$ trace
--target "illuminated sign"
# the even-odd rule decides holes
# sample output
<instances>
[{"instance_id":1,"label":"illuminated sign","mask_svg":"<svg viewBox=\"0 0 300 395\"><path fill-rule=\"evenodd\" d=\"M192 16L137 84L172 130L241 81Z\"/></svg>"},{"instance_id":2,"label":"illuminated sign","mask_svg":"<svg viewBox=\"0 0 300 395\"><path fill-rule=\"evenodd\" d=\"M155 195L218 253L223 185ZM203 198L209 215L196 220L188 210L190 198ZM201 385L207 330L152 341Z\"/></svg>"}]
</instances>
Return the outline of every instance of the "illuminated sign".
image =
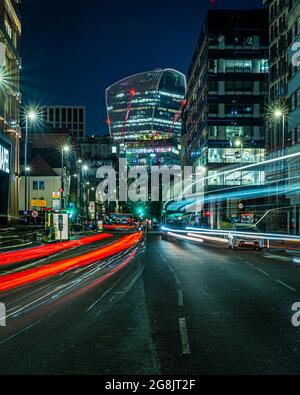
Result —
<instances>
[{"instance_id":1,"label":"illuminated sign","mask_svg":"<svg viewBox=\"0 0 300 395\"><path fill-rule=\"evenodd\" d=\"M2 171L9 174L10 170L9 161L9 150L0 144L0 171Z\"/></svg>"},{"instance_id":2,"label":"illuminated sign","mask_svg":"<svg viewBox=\"0 0 300 395\"><path fill-rule=\"evenodd\" d=\"M45 200L37 199L33 199L31 203L31 206L34 207L43 208L47 208L47 201Z\"/></svg>"}]
</instances>

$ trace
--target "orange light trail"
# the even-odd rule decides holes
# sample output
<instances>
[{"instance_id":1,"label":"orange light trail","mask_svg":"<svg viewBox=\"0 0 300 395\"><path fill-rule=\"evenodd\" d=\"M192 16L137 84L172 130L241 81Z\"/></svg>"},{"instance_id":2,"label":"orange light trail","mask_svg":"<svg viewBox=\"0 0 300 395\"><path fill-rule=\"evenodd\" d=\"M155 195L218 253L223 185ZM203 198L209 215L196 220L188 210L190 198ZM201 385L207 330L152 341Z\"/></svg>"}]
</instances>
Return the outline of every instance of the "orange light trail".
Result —
<instances>
[{"instance_id":1,"label":"orange light trail","mask_svg":"<svg viewBox=\"0 0 300 395\"><path fill-rule=\"evenodd\" d=\"M41 258L49 256L69 249L86 245L108 238L113 236L107 233L102 233L104 234L90 236L77 240L68 241L60 243L55 244L45 245L41 247L35 247L23 250L14 251L5 253L0 253L0 266L3 266Z\"/></svg>"},{"instance_id":2,"label":"orange light trail","mask_svg":"<svg viewBox=\"0 0 300 395\"><path fill-rule=\"evenodd\" d=\"M103 234L86 237L76 240L66 241L62 243L52 244L45 245L41 247L37 247L29 248L25 250L12 251L0 254L0 266L4 266L27 261L35 259L43 258L72 248L83 246L89 244L112 237L112 235L108 233L101 233Z\"/></svg>"},{"instance_id":3,"label":"orange light trail","mask_svg":"<svg viewBox=\"0 0 300 395\"><path fill-rule=\"evenodd\" d=\"M128 229L135 229L138 227L134 225L104 225L104 229L110 230L114 230L123 229L121 230Z\"/></svg>"},{"instance_id":4,"label":"orange light trail","mask_svg":"<svg viewBox=\"0 0 300 395\"><path fill-rule=\"evenodd\" d=\"M60 261L37 268L24 271L0 277L0 290L1 292L10 290L22 286L36 282L43 279L55 276L69 270L90 265L91 264L114 255L134 246L142 237L142 233L140 232L127 236L112 244L80 256Z\"/></svg>"}]
</instances>

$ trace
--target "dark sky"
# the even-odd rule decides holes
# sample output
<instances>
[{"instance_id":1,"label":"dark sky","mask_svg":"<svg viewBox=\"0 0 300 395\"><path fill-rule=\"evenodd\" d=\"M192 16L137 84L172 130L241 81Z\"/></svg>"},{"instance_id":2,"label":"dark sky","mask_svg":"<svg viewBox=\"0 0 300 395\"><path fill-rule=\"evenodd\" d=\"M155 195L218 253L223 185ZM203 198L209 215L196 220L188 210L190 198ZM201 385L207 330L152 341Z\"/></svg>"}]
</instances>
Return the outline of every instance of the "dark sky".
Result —
<instances>
[{"instance_id":1,"label":"dark sky","mask_svg":"<svg viewBox=\"0 0 300 395\"><path fill-rule=\"evenodd\" d=\"M105 88L124 77L140 72L160 68L171 67L186 73L190 62L198 35L208 7L215 8L253 8L261 6L262 0L114 0L24 0L22 5L23 27L22 51L23 65L23 88L24 104L51 104L84 105L88 108L88 134L107 133L104 93Z\"/></svg>"}]
</instances>

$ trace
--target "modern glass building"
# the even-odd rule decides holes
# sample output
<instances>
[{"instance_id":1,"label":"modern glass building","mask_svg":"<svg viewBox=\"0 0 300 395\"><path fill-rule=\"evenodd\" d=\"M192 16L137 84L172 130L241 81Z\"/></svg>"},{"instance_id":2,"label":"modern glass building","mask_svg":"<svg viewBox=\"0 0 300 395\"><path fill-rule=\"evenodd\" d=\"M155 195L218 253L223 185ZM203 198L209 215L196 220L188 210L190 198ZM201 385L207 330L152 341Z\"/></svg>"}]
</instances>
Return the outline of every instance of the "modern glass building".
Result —
<instances>
[{"instance_id":1,"label":"modern glass building","mask_svg":"<svg viewBox=\"0 0 300 395\"><path fill-rule=\"evenodd\" d=\"M111 135L119 149L120 157L126 157L129 166L144 165L165 165L180 164L181 118L182 109L185 105L186 81L184 74L172 69L158 69L153 71L141 73L124 79L114 84L106 90L106 100L108 117L107 121Z\"/></svg>"}]
</instances>

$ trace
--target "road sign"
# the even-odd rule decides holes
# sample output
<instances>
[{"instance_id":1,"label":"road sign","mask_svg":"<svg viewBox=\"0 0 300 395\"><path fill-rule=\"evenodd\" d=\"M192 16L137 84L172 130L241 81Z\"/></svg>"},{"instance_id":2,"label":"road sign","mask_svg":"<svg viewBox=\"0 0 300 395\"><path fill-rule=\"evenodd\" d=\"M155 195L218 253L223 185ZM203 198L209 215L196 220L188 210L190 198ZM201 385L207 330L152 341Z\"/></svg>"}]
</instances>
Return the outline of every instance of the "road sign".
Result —
<instances>
[{"instance_id":1,"label":"road sign","mask_svg":"<svg viewBox=\"0 0 300 395\"><path fill-rule=\"evenodd\" d=\"M31 205L32 207L41 208L47 208L47 202L46 200L38 199L34 199L31 201Z\"/></svg>"},{"instance_id":2,"label":"road sign","mask_svg":"<svg viewBox=\"0 0 300 395\"><path fill-rule=\"evenodd\" d=\"M33 211L32 214L31 214L33 218L37 218L39 215L37 211Z\"/></svg>"},{"instance_id":3,"label":"road sign","mask_svg":"<svg viewBox=\"0 0 300 395\"><path fill-rule=\"evenodd\" d=\"M242 203L241 202L238 206L239 209L242 210L244 209L244 204Z\"/></svg>"}]
</instances>

